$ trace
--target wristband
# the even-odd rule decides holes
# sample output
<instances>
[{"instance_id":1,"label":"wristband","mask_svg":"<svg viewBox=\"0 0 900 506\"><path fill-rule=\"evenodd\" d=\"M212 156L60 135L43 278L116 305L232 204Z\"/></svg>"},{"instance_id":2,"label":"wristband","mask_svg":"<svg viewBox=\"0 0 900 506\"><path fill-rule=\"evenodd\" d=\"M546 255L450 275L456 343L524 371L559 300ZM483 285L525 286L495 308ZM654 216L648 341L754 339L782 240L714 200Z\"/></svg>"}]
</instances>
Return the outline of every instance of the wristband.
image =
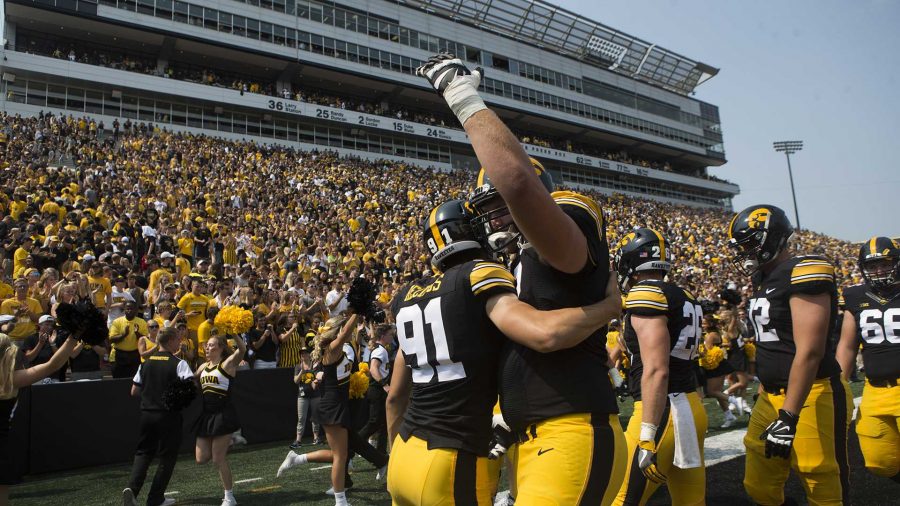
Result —
<instances>
[{"instance_id":1,"label":"wristband","mask_svg":"<svg viewBox=\"0 0 900 506\"><path fill-rule=\"evenodd\" d=\"M473 86L461 83L457 86L450 85L444 92L444 97L453 112L463 126L468 119L476 113L487 108L483 100Z\"/></svg>"},{"instance_id":2,"label":"wristband","mask_svg":"<svg viewBox=\"0 0 900 506\"><path fill-rule=\"evenodd\" d=\"M658 426L647 422L641 422L640 441L655 441L656 436L658 428Z\"/></svg>"}]
</instances>

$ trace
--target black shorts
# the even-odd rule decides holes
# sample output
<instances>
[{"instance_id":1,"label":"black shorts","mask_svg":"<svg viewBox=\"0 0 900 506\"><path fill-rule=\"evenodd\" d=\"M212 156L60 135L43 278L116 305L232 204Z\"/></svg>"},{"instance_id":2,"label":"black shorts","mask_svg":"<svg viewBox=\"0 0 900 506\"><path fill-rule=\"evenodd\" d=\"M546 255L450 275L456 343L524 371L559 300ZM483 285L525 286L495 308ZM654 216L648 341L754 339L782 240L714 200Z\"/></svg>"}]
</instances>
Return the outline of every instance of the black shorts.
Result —
<instances>
[{"instance_id":1,"label":"black shorts","mask_svg":"<svg viewBox=\"0 0 900 506\"><path fill-rule=\"evenodd\" d=\"M727 360L722 360L718 366L715 369L709 370L704 369L704 373L707 380L720 377L725 376L732 373L735 369L729 364Z\"/></svg>"},{"instance_id":2,"label":"black shorts","mask_svg":"<svg viewBox=\"0 0 900 506\"><path fill-rule=\"evenodd\" d=\"M352 426L352 417L349 406L349 400L346 389L329 389L323 390L321 398L319 402L318 416L313 418L318 423L322 425L338 425L350 429Z\"/></svg>"},{"instance_id":3,"label":"black shorts","mask_svg":"<svg viewBox=\"0 0 900 506\"><path fill-rule=\"evenodd\" d=\"M727 361L730 366L736 371L746 372L748 369L749 361L743 348L736 349L730 349L728 353Z\"/></svg>"},{"instance_id":4,"label":"black shorts","mask_svg":"<svg viewBox=\"0 0 900 506\"><path fill-rule=\"evenodd\" d=\"M222 410L217 412L202 412L195 423L194 427L197 437L202 437L206 438L219 436L233 433L241 428L236 411L232 406L228 406Z\"/></svg>"}]
</instances>

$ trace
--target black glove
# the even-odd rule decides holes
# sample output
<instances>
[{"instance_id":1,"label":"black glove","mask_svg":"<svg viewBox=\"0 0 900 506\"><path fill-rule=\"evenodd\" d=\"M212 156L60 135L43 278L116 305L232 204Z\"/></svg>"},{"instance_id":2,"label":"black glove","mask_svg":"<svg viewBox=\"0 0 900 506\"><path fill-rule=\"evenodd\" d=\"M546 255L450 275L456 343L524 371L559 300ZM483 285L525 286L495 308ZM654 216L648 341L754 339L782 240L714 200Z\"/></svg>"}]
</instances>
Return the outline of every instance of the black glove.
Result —
<instances>
[{"instance_id":1,"label":"black glove","mask_svg":"<svg viewBox=\"0 0 900 506\"><path fill-rule=\"evenodd\" d=\"M777 457L786 459L790 458L791 450L796 432L796 426L800 417L781 409L778 412L778 418L769 425L758 438L761 440L765 440L766 458Z\"/></svg>"},{"instance_id":2,"label":"black glove","mask_svg":"<svg viewBox=\"0 0 900 506\"><path fill-rule=\"evenodd\" d=\"M440 53L431 57L421 66L416 69L416 75L426 78L439 94L443 95L445 90L454 79L461 76L468 76L473 74L461 59L450 53ZM481 67L476 67L479 82L483 71Z\"/></svg>"},{"instance_id":3,"label":"black glove","mask_svg":"<svg viewBox=\"0 0 900 506\"><path fill-rule=\"evenodd\" d=\"M504 455L507 451L515 442L512 432L506 423L501 414L497 414L493 416L492 424L493 426L493 436L489 445L490 449L488 458L492 460L497 459Z\"/></svg>"},{"instance_id":4,"label":"black glove","mask_svg":"<svg viewBox=\"0 0 900 506\"><path fill-rule=\"evenodd\" d=\"M655 442L651 440L639 441L638 450L638 463L639 467L646 478L651 481L658 484L662 484L667 481L667 477L658 469L657 462L657 450Z\"/></svg>"}]
</instances>

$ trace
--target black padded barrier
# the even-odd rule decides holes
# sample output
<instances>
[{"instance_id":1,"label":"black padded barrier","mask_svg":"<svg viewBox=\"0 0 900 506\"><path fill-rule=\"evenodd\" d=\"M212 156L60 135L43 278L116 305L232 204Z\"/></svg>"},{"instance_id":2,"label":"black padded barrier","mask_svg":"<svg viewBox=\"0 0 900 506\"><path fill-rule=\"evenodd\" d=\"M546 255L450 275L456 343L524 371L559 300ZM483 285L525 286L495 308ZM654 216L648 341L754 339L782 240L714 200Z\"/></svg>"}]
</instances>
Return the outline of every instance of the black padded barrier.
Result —
<instances>
[{"instance_id":1,"label":"black padded barrier","mask_svg":"<svg viewBox=\"0 0 900 506\"><path fill-rule=\"evenodd\" d=\"M10 435L12 449L23 474L35 474L93 466L131 462L138 438L139 399L130 395L131 381L126 379L105 379L34 386L21 392ZM277 441L292 441L295 436L297 387L293 382L292 369L239 370L233 385L233 398L241 423L243 435L250 444ZM181 451L192 452L194 445L193 424L199 414L201 405L199 398L184 412L185 431Z\"/></svg>"}]
</instances>

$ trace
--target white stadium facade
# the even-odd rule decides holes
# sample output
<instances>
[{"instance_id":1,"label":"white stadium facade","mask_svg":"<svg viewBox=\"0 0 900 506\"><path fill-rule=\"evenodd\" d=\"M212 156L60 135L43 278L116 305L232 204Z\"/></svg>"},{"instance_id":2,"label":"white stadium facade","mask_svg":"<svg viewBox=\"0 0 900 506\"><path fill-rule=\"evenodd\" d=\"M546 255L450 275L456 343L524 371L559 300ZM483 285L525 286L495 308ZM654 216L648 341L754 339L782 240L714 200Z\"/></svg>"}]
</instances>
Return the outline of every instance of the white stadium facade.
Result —
<instances>
[{"instance_id":1,"label":"white stadium facade","mask_svg":"<svg viewBox=\"0 0 900 506\"><path fill-rule=\"evenodd\" d=\"M695 88L718 70L543 1L519 0L345 0L341 2L290 0L4 0L3 9L2 109L10 114L37 115L40 111L94 117L110 130L113 120L152 123L160 128L293 146L303 150L324 149L371 159L390 159L439 169L478 168L465 134L426 81L414 75L415 68L436 51L449 51L487 70L482 92L487 102L523 140L529 153L544 163L558 182L575 187L622 193L695 206L729 208L739 186L708 176L707 168L726 163L718 107L693 98Z\"/></svg>"}]
</instances>

